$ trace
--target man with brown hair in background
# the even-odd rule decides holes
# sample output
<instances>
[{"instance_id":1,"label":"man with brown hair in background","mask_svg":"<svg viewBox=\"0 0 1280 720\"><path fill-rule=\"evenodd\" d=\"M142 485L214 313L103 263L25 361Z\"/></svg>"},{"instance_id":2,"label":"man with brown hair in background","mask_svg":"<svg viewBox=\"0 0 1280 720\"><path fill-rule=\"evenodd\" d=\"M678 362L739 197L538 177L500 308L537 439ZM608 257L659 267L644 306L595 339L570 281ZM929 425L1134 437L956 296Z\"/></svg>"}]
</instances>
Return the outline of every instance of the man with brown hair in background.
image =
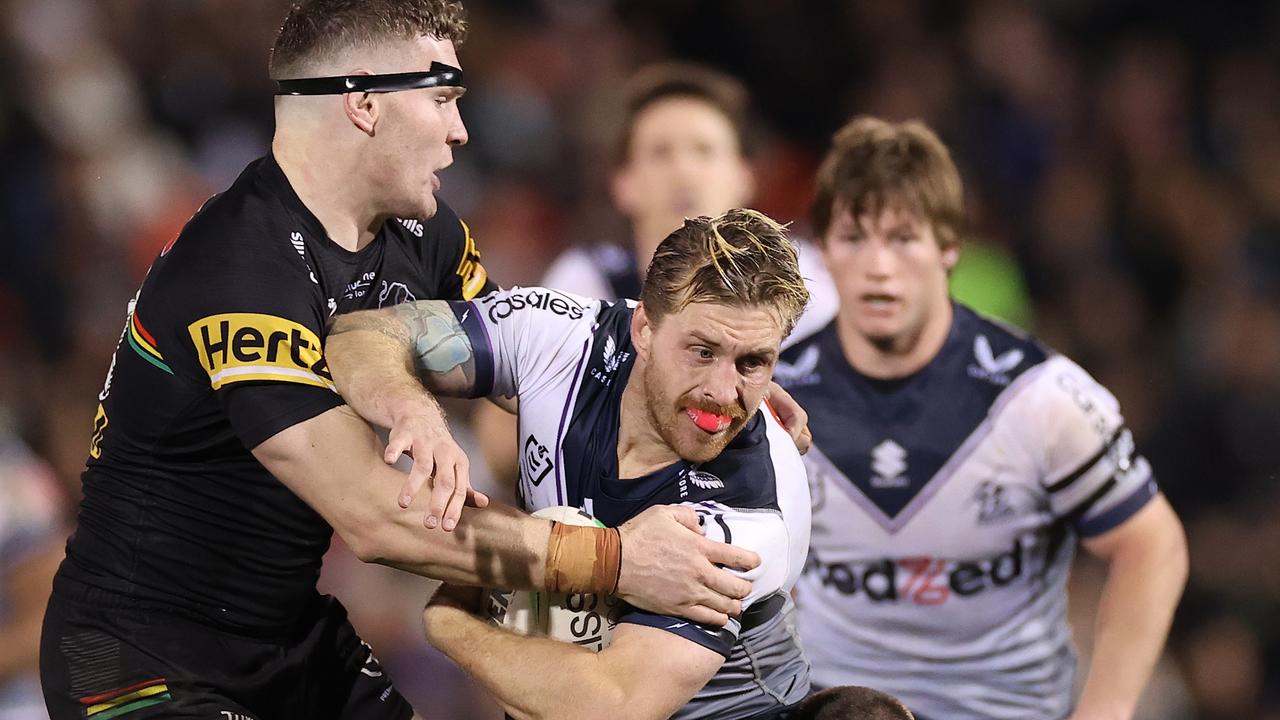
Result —
<instances>
[{"instance_id":1,"label":"man with brown hair in background","mask_svg":"<svg viewBox=\"0 0 1280 720\"><path fill-rule=\"evenodd\" d=\"M840 298L839 314L830 326L786 351L775 375L809 411L815 446L805 458L815 506L810 558L797 587L801 636L818 686L871 685L898 696L919 716L934 720L1129 719L1158 657L1187 575L1187 554L1182 528L1125 426L1116 399L1074 363L1021 333L980 316L949 297L947 278L959 257L963 228L962 188L958 172L941 140L921 122L894 123L859 116L839 131L820 169L812 219ZM1073 701L1074 658L1066 616L1066 581L1078 542L1110 566L1097 620L1093 656L1078 704Z\"/></svg>"},{"instance_id":2,"label":"man with brown hair in background","mask_svg":"<svg viewBox=\"0 0 1280 720\"><path fill-rule=\"evenodd\" d=\"M625 596L636 605L716 624L738 613L751 584L715 566L755 567L754 554L700 537L693 511L658 507L620 528L593 530L548 559L555 526L506 508L461 511L468 494L467 463L433 402L386 409L387 448L336 393L321 349L329 317L354 310L389 306L418 298L470 299L493 289L465 224L434 196L454 149L468 140L456 103L465 90L455 47L466 31L461 4L444 0L302 0L289 12L272 50L271 73L279 84L272 153L250 165L228 190L210 200L157 258L133 303L99 400L79 516L46 613L40 655L45 701L54 720L90 717L307 718L408 718L413 711L394 689L336 601L315 591L321 560L335 529L361 559L459 583L535 589L568 585ZM432 478L426 512L398 507L397 493ZM409 478L385 465L410 451L416 462Z\"/></svg>"}]
</instances>

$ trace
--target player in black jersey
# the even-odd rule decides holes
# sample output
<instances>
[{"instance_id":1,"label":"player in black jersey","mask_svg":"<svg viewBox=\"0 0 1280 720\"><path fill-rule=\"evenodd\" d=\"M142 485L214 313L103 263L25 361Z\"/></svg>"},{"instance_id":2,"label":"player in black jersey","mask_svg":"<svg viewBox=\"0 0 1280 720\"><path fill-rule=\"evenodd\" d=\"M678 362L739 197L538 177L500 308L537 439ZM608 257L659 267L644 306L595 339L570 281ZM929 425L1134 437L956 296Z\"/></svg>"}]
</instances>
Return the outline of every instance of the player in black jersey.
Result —
<instances>
[{"instance_id":1,"label":"player in black jersey","mask_svg":"<svg viewBox=\"0 0 1280 720\"><path fill-rule=\"evenodd\" d=\"M251 164L228 190L208 201L155 262L133 302L97 408L79 517L46 614L40 659L45 698L52 718L136 718L409 717L412 713L346 620L342 605L315 592L321 560L335 528L361 558L456 582L532 588L572 586L619 590L652 609L720 620L737 610L750 585L712 565L754 566L753 554L700 539L693 516L659 509L618 532L601 530L561 554L564 564L546 561L553 525L504 508L468 511L452 533L468 488L465 457L451 438L437 406L414 407L395 421L388 456L411 450L417 461L410 479L390 468L376 435L337 396L321 350L329 319L336 314L423 298L469 299L493 289L465 224L433 195L456 147L468 139L455 102L464 90L454 46L465 28L460 5L442 0L304 0L292 9L274 46L271 73L278 80L277 127L271 154ZM398 489L415 486L434 475L426 511L397 506Z\"/></svg>"}]
</instances>

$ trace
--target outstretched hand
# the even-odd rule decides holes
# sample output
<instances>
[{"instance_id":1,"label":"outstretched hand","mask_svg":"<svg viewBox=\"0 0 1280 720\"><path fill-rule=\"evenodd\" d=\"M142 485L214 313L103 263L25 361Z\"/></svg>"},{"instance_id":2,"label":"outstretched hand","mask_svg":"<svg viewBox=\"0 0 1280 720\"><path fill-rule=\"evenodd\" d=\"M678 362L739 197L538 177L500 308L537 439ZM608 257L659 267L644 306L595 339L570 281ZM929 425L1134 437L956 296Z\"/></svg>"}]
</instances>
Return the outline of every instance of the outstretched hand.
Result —
<instances>
[{"instance_id":1,"label":"outstretched hand","mask_svg":"<svg viewBox=\"0 0 1280 720\"><path fill-rule=\"evenodd\" d=\"M394 464L402 454L410 456L414 461L405 484L400 491L399 504L404 508L410 507L424 486L429 485L430 492L423 524L429 529L440 527L451 532L457 525L463 506L486 507L490 501L487 496L471 487L469 479L469 459L449 432L443 418L414 417L397 423L391 430L383 459L389 465Z\"/></svg>"}]
</instances>

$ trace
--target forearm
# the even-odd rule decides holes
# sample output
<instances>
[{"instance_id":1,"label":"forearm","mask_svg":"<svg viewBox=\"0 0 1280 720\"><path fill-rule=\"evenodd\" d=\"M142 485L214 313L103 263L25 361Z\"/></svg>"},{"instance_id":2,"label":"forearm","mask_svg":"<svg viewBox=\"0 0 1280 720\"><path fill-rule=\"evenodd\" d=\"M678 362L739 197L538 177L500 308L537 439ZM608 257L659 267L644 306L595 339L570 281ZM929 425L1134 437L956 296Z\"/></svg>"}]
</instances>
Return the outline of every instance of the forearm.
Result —
<instances>
[{"instance_id":1,"label":"forearm","mask_svg":"<svg viewBox=\"0 0 1280 720\"><path fill-rule=\"evenodd\" d=\"M1076 714L1080 718L1131 718L1163 648L1176 606L1187 578L1187 564L1184 545L1179 531L1178 537L1139 546L1121 548L1111 557L1096 620L1092 658Z\"/></svg>"},{"instance_id":2,"label":"forearm","mask_svg":"<svg viewBox=\"0 0 1280 720\"><path fill-rule=\"evenodd\" d=\"M452 532L423 529L418 514L399 509L395 507L382 520L383 525L366 547L361 559L383 564L413 573L462 585L530 590L541 590L545 585L546 554L552 523L526 515L511 507L495 503L484 509L464 508L458 527Z\"/></svg>"},{"instance_id":3,"label":"forearm","mask_svg":"<svg viewBox=\"0 0 1280 720\"><path fill-rule=\"evenodd\" d=\"M453 532L423 527L425 496L406 508L399 506L396 497L407 476L382 462L382 443L367 424L356 416L352 408L342 406L284 431L255 448L254 455L265 467L325 519L362 560L395 566L415 573L464 584L527 589L542 588L551 523L528 516L509 507L465 508Z\"/></svg>"},{"instance_id":4,"label":"forearm","mask_svg":"<svg viewBox=\"0 0 1280 720\"><path fill-rule=\"evenodd\" d=\"M340 317L326 341L325 351L337 390L347 404L366 420L381 427L394 427L407 416L441 416L438 404L415 375L408 329L394 316L371 313Z\"/></svg>"},{"instance_id":5,"label":"forearm","mask_svg":"<svg viewBox=\"0 0 1280 720\"><path fill-rule=\"evenodd\" d=\"M618 720L629 716L628 691L607 670L603 656L575 645L545 638L525 637L503 630L455 605L432 605L425 610L424 617L428 641L443 652L490 692L513 718L566 720L608 717ZM520 658L518 668L511 665L510 658Z\"/></svg>"}]
</instances>

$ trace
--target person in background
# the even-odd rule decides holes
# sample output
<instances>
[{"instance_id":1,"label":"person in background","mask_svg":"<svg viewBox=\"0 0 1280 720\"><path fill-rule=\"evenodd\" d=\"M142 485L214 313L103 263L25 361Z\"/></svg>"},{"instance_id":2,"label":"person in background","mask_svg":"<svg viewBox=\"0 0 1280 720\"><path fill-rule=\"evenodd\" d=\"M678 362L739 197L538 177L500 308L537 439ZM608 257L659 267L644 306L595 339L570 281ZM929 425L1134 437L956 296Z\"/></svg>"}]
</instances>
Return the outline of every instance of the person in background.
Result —
<instances>
[{"instance_id":1,"label":"person in background","mask_svg":"<svg viewBox=\"0 0 1280 720\"><path fill-rule=\"evenodd\" d=\"M837 318L823 330L787 350L774 375L810 413L815 445L805 458L814 502L814 526L807 568L797 586L801 637L813 666L815 686L874 685L902 699L920 718L954 720L1131 718L1163 646L1189 569L1183 527L1157 486L1149 463L1138 453L1115 398L1072 361L1017 331L983 317L949 296L947 279L960 254L963 218L961 181L947 149L925 124L857 117L839 131L819 171L812 219L841 301ZM1097 616L1093 655L1078 702L1073 699L1074 657L1066 615L1066 583L1077 543L1106 562L1109 570Z\"/></svg>"},{"instance_id":2,"label":"person in background","mask_svg":"<svg viewBox=\"0 0 1280 720\"><path fill-rule=\"evenodd\" d=\"M12 431L0 409L0 720L48 720L39 686L38 661L40 627L55 571L63 555L62 546L67 534L62 515L65 501L50 469Z\"/></svg>"}]
</instances>

